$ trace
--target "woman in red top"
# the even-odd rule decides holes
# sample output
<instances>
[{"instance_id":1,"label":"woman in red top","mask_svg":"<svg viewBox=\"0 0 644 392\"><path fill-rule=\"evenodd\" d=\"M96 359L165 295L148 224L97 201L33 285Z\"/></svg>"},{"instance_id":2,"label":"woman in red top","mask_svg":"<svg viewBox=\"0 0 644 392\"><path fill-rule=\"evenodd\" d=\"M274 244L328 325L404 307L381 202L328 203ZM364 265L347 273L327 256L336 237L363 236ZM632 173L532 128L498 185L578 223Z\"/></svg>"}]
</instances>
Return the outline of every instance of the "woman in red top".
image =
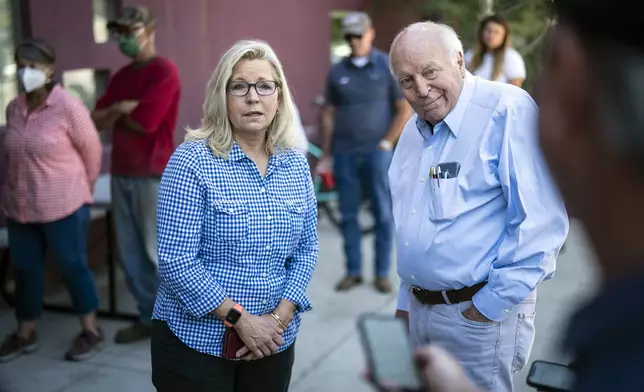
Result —
<instances>
[{"instance_id":1,"label":"woman in red top","mask_svg":"<svg viewBox=\"0 0 644 392\"><path fill-rule=\"evenodd\" d=\"M92 190L100 171L101 155L101 144L89 113L84 104L51 80L54 70L55 54L51 47L38 39L20 44L16 49L15 56L22 93L8 105L5 147L8 160L8 171L2 197L2 209L8 220L9 247L16 284L16 314L19 328L0 345L0 362L6 362L24 353L35 351L37 347L36 322L41 313L44 293L45 253L48 249L58 265L81 321L82 331L74 340L71 348L66 355L67 360L82 360L90 358L102 346L103 338L95 317L99 302L94 280L87 264L86 235L90 218L90 205L93 201Z\"/></svg>"}]
</instances>

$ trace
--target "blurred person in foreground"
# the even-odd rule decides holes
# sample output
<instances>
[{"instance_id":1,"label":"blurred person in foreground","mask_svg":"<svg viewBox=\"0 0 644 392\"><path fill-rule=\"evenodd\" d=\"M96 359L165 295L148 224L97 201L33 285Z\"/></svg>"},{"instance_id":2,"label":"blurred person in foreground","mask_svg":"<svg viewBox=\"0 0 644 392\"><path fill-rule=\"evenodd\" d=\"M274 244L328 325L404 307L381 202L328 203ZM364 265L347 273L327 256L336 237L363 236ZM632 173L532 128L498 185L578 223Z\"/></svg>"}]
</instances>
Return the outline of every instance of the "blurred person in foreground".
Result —
<instances>
[{"instance_id":1,"label":"blurred person in foreground","mask_svg":"<svg viewBox=\"0 0 644 392\"><path fill-rule=\"evenodd\" d=\"M77 361L91 358L103 347L104 339L96 319L99 302L96 286L87 262L87 232L90 221L90 205L93 201L93 189L100 171L102 149L98 133L84 104L52 79L55 71L56 56L53 48L42 40L29 40L17 46L15 56L21 92L7 107L7 129L4 141L8 159L7 178L2 195L2 209L8 220L9 248L16 286L15 307L18 329L0 345L0 362L7 362L24 353L34 352L37 348L36 321L42 313L46 269L45 256L48 251L57 264L80 320L82 331L74 340L65 358Z\"/></svg>"},{"instance_id":2,"label":"blurred person in foreground","mask_svg":"<svg viewBox=\"0 0 644 392\"><path fill-rule=\"evenodd\" d=\"M472 75L465 69L462 45L457 35L449 26L423 21L406 27L393 41L390 56L393 73L404 95L416 113L407 123L400 139L389 170L398 248L398 271L401 281L397 315L408 320L411 340L416 347L432 341L445 348L464 365L469 376L485 391L508 392L513 391L513 376L524 368L528 361L535 335L534 320L538 284L553 275L559 250L568 233L568 217L548 171L537 142L537 106L527 92L515 86L492 82Z\"/></svg>"},{"instance_id":3,"label":"blurred person in foreground","mask_svg":"<svg viewBox=\"0 0 644 392\"><path fill-rule=\"evenodd\" d=\"M332 165L336 188L338 192L346 265L345 276L335 285L338 291L349 290L363 283L362 268L362 234L359 222L363 191L369 191L371 211L375 220L375 277L373 284L379 292L387 293L392 289L389 278L393 240L393 223L389 185L387 174L393 153L393 148L410 113L407 105L390 73L388 55L372 47L376 32L367 13L357 12L349 14L343 21L343 33L352 50L351 56L343 59L333 67L327 77L325 105L322 111L322 147L324 154L318 165L318 171L328 171ZM363 190L363 183L368 184L368 189ZM361 175L366 176L365 180L361 180Z\"/></svg>"},{"instance_id":4,"label":"blurred person in foreground","mask_svg":"<svg viewBox=\"0 0 644 392\"><path fill-rule=\"evenodd\" d=\"M526 77L526 70L524 61L522 57L510 44L511 35L510 26L507 20L500 15L494 14L485 18L480 22L478 31L476 44L473 50L467 51L464 56L466 68L475 75L490 80L508 83L521 87Z\"/></svg>"},{"instance_id":5,"label":"blurred person in foreground","mask_svg":"<svg viewBox=\"0 0 644 392\"><path fill-rule=\"evenodd\" d=\"M171 61L157 54L155 44L155 17L148 8L138 5L125 7L117 19L108 23L107 27L117 40L120 51L130 60L129 64L119 70L110 81L104 96L99 99L92 115L99 130L113 128L111 166L111 198L117 251L126 275L127 284L137 304L141 319L136 323L118 331L115 337L115 343L129 343L148 338L151 332L151 319L158 284L156 222L157 196L161 175L174 149L174 137L177 120L180 94L180 82L177 68Z\"/></svg>"},{"instance_id":6,"label":"blurred person in foreground","mask_svg":"<svg viewBox=\"0 0 644 392\"><path fill-rule=\"evenodd\" d=\"M305 157L295 150L297 135L293 127L294 107L281 64L271 47L260 41L239 41L223 55L207 86L202 124L199 129L189 130L185 141L173 154L163 176L159 193L158 221L160 285L155 308L151 343L153 382L158 391L282 392L288 390L294 358L294 343L299 329L302 312L312 309L306 293L318 255L317 206L309 167ZM226 359L223 342L227 328L235 330L245 346L238 351L235 359Z\"/></svg>"},{"instance_id":7,"label":"blurred person in foreground","mask_svg":"<svg viewBox=\"0 0 644 392\"><path fill-rule=\"evenodd\" d=\"M567 331L564 349L574 356L577 381L574 392L628 392L641 390L644 365L644 336L641 331L644 319L644 243L642 239L644 216L644 119L641 107L644 91L641 86L644 69L644 38L641 32L644 14L632 10L633 2L622 0L589 2L581 0L557 0L558 23L547 46L544 72L539 81L537 94L540 105L540 141L554 177L572 214L583 223L595 249L600 267L602 283L596 296L573 317ZM427 392L465 392L480 391L469 382L457 363L443 351L435 347L423 348L418 357Z\"/></svg>"}]
</instances>

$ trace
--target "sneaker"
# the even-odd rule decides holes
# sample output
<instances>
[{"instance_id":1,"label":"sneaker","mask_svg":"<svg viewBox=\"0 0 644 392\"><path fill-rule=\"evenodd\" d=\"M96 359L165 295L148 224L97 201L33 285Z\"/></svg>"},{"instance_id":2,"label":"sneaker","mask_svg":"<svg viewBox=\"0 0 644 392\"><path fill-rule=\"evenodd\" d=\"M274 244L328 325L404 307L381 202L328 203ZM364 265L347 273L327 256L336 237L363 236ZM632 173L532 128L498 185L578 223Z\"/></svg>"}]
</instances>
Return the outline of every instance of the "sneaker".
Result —
<instances>
[{"instance_id":1,"label":"sneaker","mask_svg":"<svg viewBox=\"0 0 644 392\"><path fill-rule=\"evenodd\" d=\"M335 286L336 291L347 291L361 284L362 282L362 278L358 277L346 276L337 283L336 288Z\"/></svg>"},{"instance_id":2,"label":"sneaker","mask_svg":"<svg viewBox=\"0 0 644 392\"><path fill-rule=\"evenodd\" d=\"M8 362L23 354L28 354L33 353L38 350L37 341L37 336L35 332L32 332L29 338L20 337L17 333L7 336L0 346L0 363Z\"/></svg>"},{"instance_id":3,"label":"sneaker","mask_svg":"<svg viewBox=\"0 0 644 392\"><path fill-rule=\"evenodd\" d=\"M390 293L392 290L392 286L388 279L386 278L376 278L374 282L374 287L375 285L376 290L382 293Z\"/></svg>"},{"instance_id":4,"label":"sneaker","mask_svg":"<svg viewBox=\"0 0 644 392\"><path fill-rule=\"evenodd\" d=\"M87 360L93 357L105 347L104 337L102 331L98 328L98 334L88 331L82 331L73 341L70 349L65 355L65 359L69 361L82 361Z\"/></svg>"},{"instance_id":5,"label":"sneaker","mask_svg":"<svg viewBox=\"0 0 644 392\"><path fill-rule=\"evenodd\" d=\"M135 323L129 327L119 330L115 336L115 342L119 344L126 344L131 343L142 340L147 339L151 336L152 326L140 323Z\"/></svg>"}]
</instances>

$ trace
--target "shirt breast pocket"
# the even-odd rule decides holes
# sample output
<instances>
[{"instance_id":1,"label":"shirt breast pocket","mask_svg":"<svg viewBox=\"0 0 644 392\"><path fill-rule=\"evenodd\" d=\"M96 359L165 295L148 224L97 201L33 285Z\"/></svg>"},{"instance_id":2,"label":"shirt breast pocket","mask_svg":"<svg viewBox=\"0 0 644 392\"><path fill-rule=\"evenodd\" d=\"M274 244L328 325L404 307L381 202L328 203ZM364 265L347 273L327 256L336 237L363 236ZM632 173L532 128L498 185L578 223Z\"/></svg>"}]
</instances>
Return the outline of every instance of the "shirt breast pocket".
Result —
<instances>
[{"instance_id":1,"label":"shirt breast pocket","mask_svg":"<svg viewBox=\"0 0 644 392\"><path fill-rule=\"evenodd\" d=\"M215 236L222 241L226 243L235 244L241 242L248 234L250 223L250 215L248 207L244 202L238 201L226 201L220 200L214 202L215 218Z\"/></svg>"},{"instance_id":2,"label":"shirt breast pocket","mask_svg":"<svg viewBox=\"0 0 644 392\"><path fill-rule=\"evenodd\" d=\"M304 229L305 213L305 204L303 201L295 200L282 200L281 203L285 209L287 214L289 224L290 242L293 246L297 245Z\"/></svg>"},{"instance_id":3,"label":"shirt breast pocket","mask_svg":"<svg viewBox=\"0 0 644 392\"><path fill-rule=\"evenodd\" d=\"M459 182L459 177L456 178L444 179L439 180L435 179L430 179L432 189L431 190L432 199L429 210L430 220L435 221L447 221L452 220L458 215L459 211L458 207L461 196L461 192Z\"/></svg>"}]
</instances>

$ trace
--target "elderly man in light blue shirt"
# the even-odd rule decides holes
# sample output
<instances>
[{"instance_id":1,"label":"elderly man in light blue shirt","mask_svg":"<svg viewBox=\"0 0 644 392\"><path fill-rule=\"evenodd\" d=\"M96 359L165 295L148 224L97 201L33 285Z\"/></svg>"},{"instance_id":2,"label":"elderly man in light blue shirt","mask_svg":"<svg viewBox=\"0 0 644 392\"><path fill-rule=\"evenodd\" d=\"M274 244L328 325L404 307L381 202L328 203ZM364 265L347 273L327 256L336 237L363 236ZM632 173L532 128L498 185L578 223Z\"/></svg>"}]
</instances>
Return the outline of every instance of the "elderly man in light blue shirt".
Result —
<instances>
[{"instance_id":1,"label":"elderly man in light blue shirt","mask_svg":"<svg viewBox=\"0 0 644 392\"><path fill-rule=\"evenodd\" d=\"M543 160L536 138L538 108L527 92L515 86L487 81L469 74L464 67L462 44L452 29L444 25L425 22L411 25L401 32L393 42L390 55L392 71L405 97L416 112L407 123L395 152L389 172L398 250L398 270L401 280L397 315L409 321L411 340L417 345L433 342L447 349L465 366L472 381L485 391L504 392L513 391L513 375L526 366L534 339L534 322L537 285L554 274L556 257L570 229L567 214Z\"/></svg>"}]
</instances>

